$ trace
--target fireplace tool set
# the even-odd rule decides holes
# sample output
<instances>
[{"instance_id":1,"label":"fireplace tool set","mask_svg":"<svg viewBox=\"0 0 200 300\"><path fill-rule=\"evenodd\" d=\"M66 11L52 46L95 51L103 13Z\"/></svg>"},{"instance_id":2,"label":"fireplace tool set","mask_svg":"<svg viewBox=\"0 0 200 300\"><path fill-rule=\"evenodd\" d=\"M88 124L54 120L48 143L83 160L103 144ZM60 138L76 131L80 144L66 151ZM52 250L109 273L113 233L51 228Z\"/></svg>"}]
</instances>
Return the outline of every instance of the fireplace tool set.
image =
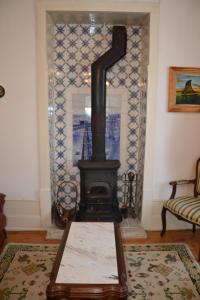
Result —
<instances>
[{"instance_id":1,"label":"fireplace tool set","mask_svg":"<svg viewBox=\"0 0 200 300\"><path fill-rule=\"evenodd\" d=\"M135 209L136 201L136 194L137 178L137 174L133 172L123 173L123 204L121 208L121 211L123 218L127 218L129 216L135 218L136 218L136 213Z\"/></svg>"}]
</instances>

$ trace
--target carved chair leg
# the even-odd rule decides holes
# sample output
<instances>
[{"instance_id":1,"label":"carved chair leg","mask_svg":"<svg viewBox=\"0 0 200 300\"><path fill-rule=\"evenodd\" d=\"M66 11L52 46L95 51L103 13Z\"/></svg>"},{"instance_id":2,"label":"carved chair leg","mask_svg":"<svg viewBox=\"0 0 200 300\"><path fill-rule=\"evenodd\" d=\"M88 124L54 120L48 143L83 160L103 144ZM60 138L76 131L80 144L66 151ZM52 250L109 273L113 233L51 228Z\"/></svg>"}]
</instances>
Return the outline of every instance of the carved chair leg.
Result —
<instances>
[{"instance_id":1,"label":"carved chair leg","mask_svg":"<svg viewBox=\"0 0 200 300\"><path fill-rule=\"evenodd\" d=\"M196 231L196 224L193 224L192 232L195 233Z\"/></svg>"},{"instance_id":2,"label":"carved chair leg","mask_svg":"<svg viewBox=\"0 0 200 300\"><path fill-rule=\"evenodd\" d=\"M162 230L160 235L163 236L165 234L166 230L166 213L167 209L164 207L163 206L161 217L162 215Z\"/></svg>"}]
</instances>

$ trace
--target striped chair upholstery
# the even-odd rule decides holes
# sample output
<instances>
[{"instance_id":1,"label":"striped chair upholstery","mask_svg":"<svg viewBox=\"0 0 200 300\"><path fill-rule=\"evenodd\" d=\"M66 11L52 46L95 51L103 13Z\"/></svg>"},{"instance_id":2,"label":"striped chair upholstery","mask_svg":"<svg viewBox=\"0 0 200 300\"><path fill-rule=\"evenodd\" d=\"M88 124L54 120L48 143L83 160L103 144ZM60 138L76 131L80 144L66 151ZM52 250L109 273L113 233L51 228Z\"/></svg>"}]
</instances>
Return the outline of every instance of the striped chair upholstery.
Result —
<instances>
[{"instance_id":1,"label":"striped chair upholstery","mask_svg":"<svg viewBox=\"0 0 200 300\"><path fill-rule=\"evenodd\" d=\"M191 180L182 180L169 182L172 187L172 192L169 200L164 201L162 212L162 227L161 236L163 236L166 230L166 212L168 211L175 215L178 219L183 220L192 224L193 224L193 232L194 232L196 228L196 224L200 226L200 157L197 161L196 166L196 174L195 179ZM189 196L174 197L176 196L176 190L179 185L183 185L184 184L193 184L194 186L194 191L193 195Z\"/></svg>"},{"instance_id":2,"label":"striped chair upholstery","mask_svg":"<svg viewBox=\"0 0 200 300\"><path fill-rule=\"evenodd\" d=\"M189 197L187 196L182 196L184 197L179 197L165 201L164 206L165 207L171 212L177 215L178 215L184 219L190 221L190 222L195 224L200 225L200 198Z\"/></svg>"}]
</instances>

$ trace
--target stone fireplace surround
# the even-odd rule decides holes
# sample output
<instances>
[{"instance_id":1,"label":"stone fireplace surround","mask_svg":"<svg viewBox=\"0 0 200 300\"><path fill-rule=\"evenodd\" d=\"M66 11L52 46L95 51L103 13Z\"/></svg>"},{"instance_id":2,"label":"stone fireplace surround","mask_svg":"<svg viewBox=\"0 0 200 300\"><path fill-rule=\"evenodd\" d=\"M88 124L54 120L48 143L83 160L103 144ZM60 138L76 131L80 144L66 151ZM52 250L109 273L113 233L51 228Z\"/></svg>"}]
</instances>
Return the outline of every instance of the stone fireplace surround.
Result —
<instances>
[{"instance_id":1,"label":"stone fireplace surround","mask_svg":"<svg viewBox=\"0 0 200 300\"><path fill-rule=\"evenodd\" d=\"M39 51L41 55L38 56L38 62L39 70L38 74L39 104L39 114L40 124L39 129L41 144L40 154L41 162L40 168L41 172L40 191L40 201L42 222L44 227L51 225L49 210L50 208L50 193L49 184L50 175L48 169L49 163L49 159L47 155L48 149L48 145L47 126L48 128L47 114L45 118L45 113L47 106L47 95L46 91L47 83L45 79L44 64L46 53L45 38L45 30L44 17L46 12L60 10L70 11L75 9L74 5L71 1L66 4L53 1L49 9L48 4L42 5L38 5L38 11L40 32L38 36L38 39L43 47L39 47ZM147 229L149 223L145 217L149 213L149 209L151 209L152 189L151 179L152 177L152 169L153 157L151 157L153 144L153 131L154 123L152 117L153 114L148 118L153 111L154 107L153 103L154 93L156 69L156 52L150 51L151 55L150 54L149 72L151 79L148 80L151 88L148 88L147 118L146 148L143 193L143 207L141 220ZM156 28L158 20L157 15L158 11L156 5L142 5L141 3L137 5L130 5L129 9L129 13L124 12L124 16L126 14L130 17L134 15L136 16L139 12L149 13L151 16L151 22L150 31L151 37L150 48L155 50L157 42ZM91 1L86 1L85 9L89 10L91 9L98 10L99 8L94 9L95 4L91 6ZM117 7L116 11L120 12L118 15L124 11L124 2L123 5ZM108 1L105 6L108 11L112 9ZM78 14L80 17L80 12ZM81 8L80 4L79 8Z\"/></svg>"}]
</instances>

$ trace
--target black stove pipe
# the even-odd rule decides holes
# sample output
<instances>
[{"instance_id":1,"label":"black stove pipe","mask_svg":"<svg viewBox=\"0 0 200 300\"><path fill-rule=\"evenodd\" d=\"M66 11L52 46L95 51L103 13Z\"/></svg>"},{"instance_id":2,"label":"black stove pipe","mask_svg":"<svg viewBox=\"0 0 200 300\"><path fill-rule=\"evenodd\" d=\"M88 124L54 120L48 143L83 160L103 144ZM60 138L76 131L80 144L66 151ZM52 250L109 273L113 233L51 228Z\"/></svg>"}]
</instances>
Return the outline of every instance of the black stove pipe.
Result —
<instances>
[{"instance_id":1,"label":"black stove pipe","mask_svg":"<svg viewBox=\"0 0 200 300\"><path fill-rule=\"evenodd\" d=\"M91 118L92 138L92 160L97 161L106 161L105 141L106 121L106 71L111 67L126 54L127 39L127 35L125 26L114 26L112 36L112 48L110 49L95 61L91 66L91 99L92 114Z\"/></svg>"}]
</instances>

